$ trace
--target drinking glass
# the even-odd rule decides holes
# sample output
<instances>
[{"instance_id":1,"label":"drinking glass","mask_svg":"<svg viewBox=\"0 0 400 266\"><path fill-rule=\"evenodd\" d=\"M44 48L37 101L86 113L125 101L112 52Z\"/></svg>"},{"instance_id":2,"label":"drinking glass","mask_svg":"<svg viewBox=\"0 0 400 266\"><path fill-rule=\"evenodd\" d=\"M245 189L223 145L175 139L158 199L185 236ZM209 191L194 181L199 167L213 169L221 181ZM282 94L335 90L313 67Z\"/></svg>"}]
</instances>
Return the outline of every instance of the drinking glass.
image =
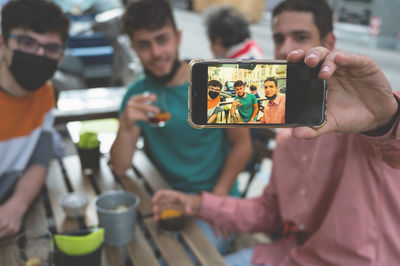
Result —
<instances>
[{"instance_id":1,"label":"drinking glass","mask_svg":"<svg viewBox=\"0 0 400 266\"><path fill-rule=\"evenodd\" d=\"M160 113L156 115L152 113L148 113L149 122L150 126L161 127L165 126L168 121L171 117L171 115L169 111L168 110L165 98L165 93L166 92L162 91L161 92L157 94L157 100L153 102L150 103L155 106L156 106L160 109ZM148 95L151 93L147 91L143 93L145 94L143 95Z\"/></svg>"},{"instance_id":2,"label":"drinking glass","mask_svg":"<svg viewBox=\"0 0 400 266\"><path fill-rule=\"evenodd\" d=\"M38 231L26 231L17 236L16 243L17 247L15 250L16 254L16 258L19 266L53 266L53 245L52 236L50 232L46 230L42 230Z\"/></svg>"},{"instance_id":3,"label":"drinking glass","mask_svg":"<svg viewBox=\"0 0 400 266\"><path fill-rule=\"evenodd\" d=\"M159 219L158 224L160 229L165 232L177 232L183 230L185 223L185 218L183 206L181 204L169 203L159 204Z\"/></svg>"}]
</instances>

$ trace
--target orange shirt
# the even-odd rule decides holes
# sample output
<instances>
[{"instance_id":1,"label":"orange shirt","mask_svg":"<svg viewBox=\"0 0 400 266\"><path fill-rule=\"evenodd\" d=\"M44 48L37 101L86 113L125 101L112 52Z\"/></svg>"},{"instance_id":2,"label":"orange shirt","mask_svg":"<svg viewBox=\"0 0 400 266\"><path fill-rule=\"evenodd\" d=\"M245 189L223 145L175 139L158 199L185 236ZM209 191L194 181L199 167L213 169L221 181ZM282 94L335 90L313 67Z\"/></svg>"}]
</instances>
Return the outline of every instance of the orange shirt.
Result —
<instances>
[{"instance_id":1,"label":"orange shirt","mask_svg":"<svg viewBox=\"0 0 400 266\"><path fill-rule=\"evenodd\" d=\"M208 98L207 109L211 109L216 107L220 102L220 98L219 97L215 97L217 98L211 100L209 99Z\"/></svg>"}]
</instances>

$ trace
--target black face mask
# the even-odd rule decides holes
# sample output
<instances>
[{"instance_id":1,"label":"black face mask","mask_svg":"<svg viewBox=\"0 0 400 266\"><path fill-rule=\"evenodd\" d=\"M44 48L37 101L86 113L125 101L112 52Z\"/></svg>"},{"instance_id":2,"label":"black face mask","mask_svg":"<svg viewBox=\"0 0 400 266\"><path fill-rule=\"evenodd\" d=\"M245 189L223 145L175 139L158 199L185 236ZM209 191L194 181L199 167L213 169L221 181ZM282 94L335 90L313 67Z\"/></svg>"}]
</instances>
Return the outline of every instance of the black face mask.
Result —
<instances>
[{"instance_id":1,"label":"black face mask","mask_svg":"<svg viewBox=\"0 0 400 266\"><path fill-rule=\"evenodd\" d=\"M274 94L274 95L270 97L266 96L267 99L270 100L274 100L277 96L277 94Z\"/></svg>"},{"instance_id":2,"label":"black face mask","mask_svg":"<svg viewBox=\"0 0 400 266\"><path fill-rule=\"evenodd\" d=\"M15 50L13 56L11 64L9 68L10 72L21 87L27 91L32 92L44 85L48 79L49 80L52 77L58 66L58 60L52 59L47 57Z\"/></svg>"},{"instance_id":3,"label":"black face mask","mask_svg":"<svg viewBox=\"0 0 400 266\"><path fill-rule=\"evenodd\" d=\"M144 71L147 76L151 79L156 81L162 84L165 84L172 80L175 75L177 72L180 66L180 61L176 58L171 69L169 73L163 76L159 77L153 74L149 69L145 68Z\"/></svg>"},{"instance_id":4,"label":"black face mask","mask_svg":"<svg viewBox=\"0 0 400 266\"><path fill-rule=\"evenodd\" d=\"M219 95L219 93L214 91L209 91L209 93L208 93L210 97L210 98L214 99L218 97Z\"/></svg>"}]
</instances>

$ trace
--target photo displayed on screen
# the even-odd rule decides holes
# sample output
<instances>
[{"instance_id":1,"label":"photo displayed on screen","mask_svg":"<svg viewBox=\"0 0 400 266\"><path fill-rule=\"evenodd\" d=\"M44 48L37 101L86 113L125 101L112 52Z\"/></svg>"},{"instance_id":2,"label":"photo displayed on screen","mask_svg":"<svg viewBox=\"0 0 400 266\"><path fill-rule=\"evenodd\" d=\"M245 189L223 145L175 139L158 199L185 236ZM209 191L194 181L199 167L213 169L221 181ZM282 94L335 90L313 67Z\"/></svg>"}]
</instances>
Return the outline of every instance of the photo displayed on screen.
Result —
<instances>
[{"instance_id":1,"label":"photo displayed on screen","mask_svg":"<svg viewBox=\"0 0 400 266\"><path fill-rule=\"evenodd\" d=\"M287 73L287 65L283 64L224 64L217 66L208 66L207 103L207 124L235 124L239 123L266 124L285 124L285 118L286 89Z\"/></svg>"}]
</instances>

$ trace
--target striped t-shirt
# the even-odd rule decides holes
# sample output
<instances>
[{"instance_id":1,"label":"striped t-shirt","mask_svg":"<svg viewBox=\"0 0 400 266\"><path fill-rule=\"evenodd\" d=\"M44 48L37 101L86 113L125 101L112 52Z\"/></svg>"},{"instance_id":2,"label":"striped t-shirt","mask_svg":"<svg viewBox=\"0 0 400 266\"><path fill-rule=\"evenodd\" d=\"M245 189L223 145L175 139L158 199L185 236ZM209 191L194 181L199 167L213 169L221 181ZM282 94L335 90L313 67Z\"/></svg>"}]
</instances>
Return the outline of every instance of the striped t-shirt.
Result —
<instances>
[{"instance_id":1,"label":"striped t-shirt","mask_svg":"<svg viewBox=\"0 0 400 266\"><path fill-rule=\"evenodd\" d=\"M23 172L31 160L36 149L40 148L38 144L40 138L46 138L43 142L48 142L47 138L51 137L51 130L54 118L52 113L55 103L53 89L49 82L25 98L20 98L12 96L0 90L0 178L7 173L14 172ZM52 154L52 149L47 152Z\"/></svg>"}]
</instances>

